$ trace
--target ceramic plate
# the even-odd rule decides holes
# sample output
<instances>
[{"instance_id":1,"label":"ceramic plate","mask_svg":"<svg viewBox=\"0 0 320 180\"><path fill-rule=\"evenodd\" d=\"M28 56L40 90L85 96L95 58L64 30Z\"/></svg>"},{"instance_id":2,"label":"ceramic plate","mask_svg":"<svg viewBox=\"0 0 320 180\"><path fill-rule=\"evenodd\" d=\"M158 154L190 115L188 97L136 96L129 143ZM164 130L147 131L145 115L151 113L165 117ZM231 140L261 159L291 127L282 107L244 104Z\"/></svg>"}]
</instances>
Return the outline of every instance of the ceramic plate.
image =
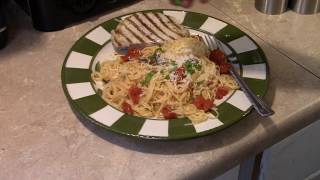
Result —
<instances>
[{"instance_id":1,"label":"ceramic plate","mask_svg":"<svg viewBox=\"0 0 320 180\"><path fill-rule=\"evenodd\" d=\"M114 51L110 40L111 36L110 32L116 27L120 20L131 15L127 14L107 21L92 29L78 40L69 51L64 62L61 75L63 88L69 102L74 110L86 119L108 130L122 134L141 138L170 140L171 139L183 139L197 137L213 133L217 131L225 128L241 120L251 111L252 107L249 101L241 90L237 90L232 92L221 100L214 103L217 105L219 114L218 118L213 117L203 123L192 125L188 118L182 118L174 120L156 120L139 117L126 114L114 108L106 103L101 97L98 89L93 82L90 77L91 72L99 68L100 62L114 55ZM255 94L262 96L266 93L268 84L268 67L265 55L260 47L246 34L234 26L216 18L203 14L193 12L163 9L147 10L150 11L157 11L174 17L194 34L202 35L211 34L221 41L227 54L235 53L237 58L231 59L245 81Z\"/></svg>"}]
</instances>

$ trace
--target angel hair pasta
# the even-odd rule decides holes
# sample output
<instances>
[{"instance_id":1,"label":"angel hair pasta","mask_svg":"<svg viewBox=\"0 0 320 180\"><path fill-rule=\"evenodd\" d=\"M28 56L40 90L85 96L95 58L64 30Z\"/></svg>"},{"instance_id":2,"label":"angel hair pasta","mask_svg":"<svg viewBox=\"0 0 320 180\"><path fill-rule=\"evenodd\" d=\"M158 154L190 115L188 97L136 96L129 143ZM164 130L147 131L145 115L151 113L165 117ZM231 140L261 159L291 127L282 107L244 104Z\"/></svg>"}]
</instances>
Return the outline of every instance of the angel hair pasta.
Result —
<instances>
[{"instance_id":1,"label":"angel hair pasta","mask_svg":"<svg viewBox=\"0 0 320 180\"><path fill-rule=\"evenodd\" d=\"M102 92L102 96L105 101L120 110L126 113L147 118L172 119L183 117L187 117L194 123L202 122L208 119L210 113L217 115L215 104L215 100L223 98L231 90L239 88L233 77L229 75L226 69L230 66L221 52L214 51L210 52L200 37L186 37L164 43L158 46L145 47L144 49L129 49L128 54L124 56L119 56L114 60L101 62L100 72L92 72L92 79L96 82L103 82Z\"/></svg>"}]
</instances>

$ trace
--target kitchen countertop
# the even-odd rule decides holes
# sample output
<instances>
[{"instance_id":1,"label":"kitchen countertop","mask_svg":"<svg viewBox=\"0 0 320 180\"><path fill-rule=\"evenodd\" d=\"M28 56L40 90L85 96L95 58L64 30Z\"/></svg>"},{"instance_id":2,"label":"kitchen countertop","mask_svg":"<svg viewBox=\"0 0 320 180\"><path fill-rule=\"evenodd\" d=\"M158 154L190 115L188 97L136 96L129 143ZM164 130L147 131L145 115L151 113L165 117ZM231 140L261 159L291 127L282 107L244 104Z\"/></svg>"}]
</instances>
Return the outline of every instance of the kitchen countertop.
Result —
<instances>
[{"instance_id":1,"label":"kitchen countertop","mask_svg":"<svg viewBox=\"0 0 320 180\"><path fill-rule=\"evenodd\" d=\"M316 29L319 29L320 25L320 13L312 15L301 15L292 11L288 11L280 15L276 15L272 16L261 13L255 9L253 0L238 0L230 1L213 0L209 3L223 12L223 14L229 17L243 26L246 30L251 32L258 36L266 42L274 47L278 51L286 56L293 61L300 64L302 66L318 77L320 77L320 40L320 34L316 33Z\"/></svg>"},{"instance_id":2,"label":"kitchen countertop","mask_svg":"<svg viewBox=\"0 0 320 180\"><path fill-rule=\"evenodd\" d=\"M220 1L213 0L208 4L197 3L189 10L208 14L226 21L238 27L250 35L263 49L269 61L270 71L270 85L265 99L267 103L271 104L276 113L268 118L261 118L254 111L246 119L224 130L212 135L189 140L165 142L135 139L111 133L78 118L72 111L63 92L60 77L60 73L63 61L72 44L87 31L108 19L125 13L143 9L158 8L181 8L169 4L167 0L148 0L140 2L121 10L90 19L84 23L73 26L57 32L43 33L34 30L29 19L19 10L12 8L13 19L10 23L11 33L11 40L6 48L0 51L0 115L1 119L0 132L0 179L127 179L211 179L259 152L320 118L320 69L320 50L319 41L312 41L320 38L320 34L315 32L319 26L319 15L303 16L290 12L277 16L268 16L254 10L253 0Z\"/></svg>"}]
</instances>

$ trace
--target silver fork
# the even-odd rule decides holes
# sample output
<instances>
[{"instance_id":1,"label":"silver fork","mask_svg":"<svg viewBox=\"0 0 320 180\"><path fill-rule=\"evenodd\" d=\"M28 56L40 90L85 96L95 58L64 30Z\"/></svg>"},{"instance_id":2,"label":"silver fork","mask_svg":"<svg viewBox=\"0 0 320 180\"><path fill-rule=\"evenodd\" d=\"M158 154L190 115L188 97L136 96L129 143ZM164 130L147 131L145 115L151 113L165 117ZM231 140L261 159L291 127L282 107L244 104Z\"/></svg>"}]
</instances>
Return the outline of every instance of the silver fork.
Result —
<instances>
[{"instance_id":1,"label":"silver fork","mask_svg":"<svg viewBox=\"0 0 320 180\"><path fill-rule=\"evenodd\" d=\"M261 116L266 117L270 116L270 115L274 114L274 111L260 98L253 93L248 86L240 76L235 70L233 67L232 65L229 71L230 73L234 78L247 97L252 104L255 109ZM232 64L229 59L231 57L235 57L234 53L228 56L227 56L220 41L218 40L213 36L206 35L205 38L206 41L210 50L216 49L217 48L221 51L226 55L228 61Z\"/></svg>"}]
</instances>

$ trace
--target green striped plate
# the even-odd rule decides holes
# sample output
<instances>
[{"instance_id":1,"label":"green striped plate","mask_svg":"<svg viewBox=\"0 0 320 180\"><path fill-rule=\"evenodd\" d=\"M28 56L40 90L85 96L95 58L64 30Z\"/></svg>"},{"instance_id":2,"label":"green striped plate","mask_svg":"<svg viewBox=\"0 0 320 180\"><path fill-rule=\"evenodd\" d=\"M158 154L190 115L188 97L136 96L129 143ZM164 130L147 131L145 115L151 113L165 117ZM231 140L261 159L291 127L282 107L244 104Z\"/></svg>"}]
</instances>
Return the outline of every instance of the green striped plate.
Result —
<instances>
[{"instance_id":1,"label":"green striped plate","mask_svg":"<svg viewBox=\"0 0 320 180\"><path fill-rule=\"evenodd\" d=\"M186 118L182 118L174 120L161 120L147 119L140 117L132 116L119 111L109 105L101 98L100 93L95 84L91 81L90 76L91 72L98 68L101 61L113 55L113 48L110 40L111 36L110 32L116 27L120 20L131 15L127 14L122 16L109 20L99 25L88 32L75 43L67 55L63 65L61 74L63 89L73 109L86 119L109 130L122 134L136 137L152 139L163 139L167 140L192 138L210 134L225 128L242 119L251 111L252 105L241 90L237 90L231 93L223 99L214 103L217 104L219 114L218 118L212 117L208 120L200 124L192 125L190 120ZM186 27L190 29L191 33L200 35L211 34L222 42L227 54L234 53L238 55L232 60L242 77L249 86L257 95L262 96L266 93L268 84L268 67L265 55L260 47L246 34L234 26L223 21L207 15L193 12L165 9L149 10L147 11L157 11L174 17Z\"/></svg>"}]
</instances>

